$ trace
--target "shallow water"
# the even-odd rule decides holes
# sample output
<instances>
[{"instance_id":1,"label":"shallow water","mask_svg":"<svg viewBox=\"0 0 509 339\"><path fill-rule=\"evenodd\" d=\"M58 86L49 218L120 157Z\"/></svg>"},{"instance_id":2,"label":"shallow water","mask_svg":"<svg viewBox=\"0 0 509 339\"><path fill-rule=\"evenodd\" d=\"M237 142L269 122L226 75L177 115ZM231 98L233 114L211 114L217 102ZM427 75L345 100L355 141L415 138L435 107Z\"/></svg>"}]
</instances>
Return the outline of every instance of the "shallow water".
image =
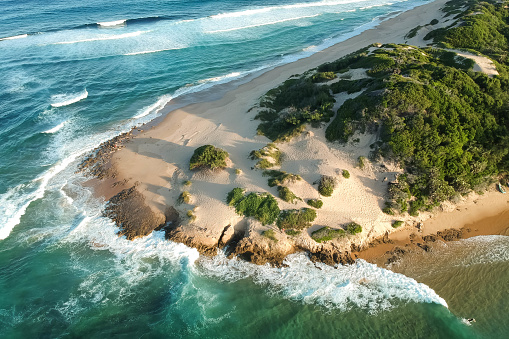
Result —
<instances>
[{"instance_id":1,"label":"shallow water","mask_svg":"<svg viewBox=\"0 0 509 339\"><path fill-rule=\"evenodd\" d=\"M81 185L84 178L74 172L81 155L119 133L158 116L160 109L174 97L236 79L249 73L301 58L376 24L375 18L419 5L422 1L224 1L55 1L2 1L0 30L0 144L0 262L0 336L8 338L85 336L170 337L379 337L446 337L451 338L496 337L509 331L501 316L507 309L506 299L492 290L502 291L507 282L507 256L495 263L481 263L475 268L460 266L443 271L447 263L427 265L432 277L408 271L406 277L360 261L352 266L335 268L313 264L303 255L291 256L285 269L255 266L244 262L225 260L221 255L212 259L200 258L194 249L165 241L159 232L131 242L116 236L115 226L101 215L103 204ZM454 289L455 282L466 281L476 290L477 299ZM475 259L501 254L490 246ZM490 284L479 284L467 278L482 274ZM468 327L461 318L473 316L479 321ZM446 275L450 284L440 284Z\"/></svg>"}]
</instances>

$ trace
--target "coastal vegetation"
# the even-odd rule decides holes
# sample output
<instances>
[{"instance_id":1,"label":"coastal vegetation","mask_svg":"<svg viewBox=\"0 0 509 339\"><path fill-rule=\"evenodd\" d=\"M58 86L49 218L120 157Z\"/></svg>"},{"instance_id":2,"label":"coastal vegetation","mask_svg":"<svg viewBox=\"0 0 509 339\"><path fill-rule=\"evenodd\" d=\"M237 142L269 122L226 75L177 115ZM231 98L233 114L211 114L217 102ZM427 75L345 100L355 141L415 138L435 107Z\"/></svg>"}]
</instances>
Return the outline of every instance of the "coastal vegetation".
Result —
<instances>
[{"instance_id":1,"label":"coastal vegetation","mask_svg":"<svg viewBox=\"0 0 509 339\"><path fill-rule=\"evenodd\" d=\"M354 235L362 232L362 227L358 224L354 222L352 222L348 224L347 223L346 230L349 234Z\"/></svg>"},{"instance_id":2,"label":"coastal vegetation","mask_svg":"<svg viewBox=\"0 0 509 339\"><path fill-rule=\"evenodd\" d=\"M332 194L334 190L336 185L336 181L334 177L330 176L322 175L319 182L318 186L318 190L321 195L326 197L330 197Z\"/></svg>"},{"instance_id":3,"label":"coastal vegetation","mask_svg":"<svg viewBox=\"0 0 509 339\"><path fill-rule=\"evenodd\" d=\"M314 209L307 208L303 208L299 210L295 209L282 211L277 221L277 226L282 229L286 229L301 230L310 227L312 222L315 220L317 215Z\"/></svg>"},{"instance_id":4,"label":"coastal vegetation","mask_svg":"<svg viewBox=\"0 0 509 339\"><path fill-rule=\"evenodd\" d=\"M261 169L267 169L276 166L280 166L282 161L282 153L279 149L274 143L271 143L259 150L253 150L250 154L250 158L253 160L259 159L255 167Z\"/></svg>"},{"instance_id":5,"label":"coastal vegetation","mask_svg":"<svg viewBox=\"0 0 509 339\"><path fill-rule=\"evenodd\" d=\"M226 201L229 206L235 207L236 213L248 217L253 217L258 220L264 225L271 224L275 222L279 215L280 211L278 204L274 197L266 192L261 194L252 192L246 195L242 188L235 188L229 192Z\"/></svg>"},{"instance_id":6,"label":"coastal vegetation","mask_svg":"<svg viewBox=\"0 0 509 339\"><path fill-rule=\"evenodd\" d=\"M328 122L334 114L332 108L335 101L329 90L328 86L315 84L312 78L306 76L302 76L298 78L293 78L286 81L281 85L269 91L261 100L260 105L264 110L257 114L256 118L262 121L258 127L258 134L263 135L274 141L288 141L295 136L299 135L304 129L306 123L311 123L318 126L322 122ZM331 73L324 73L323 77L328 77Z\"/></svg>"},{"instance_id":7,"label":"coastal vegetation","mask_svg":"<svg viewBox=\"0 0 509 339\"><path fill-rule=\"evenodd\" d=\"M293 201L302 200L294 194L288 187L282 186L278 186L277 188L279 196L283 201L291 203L293 203L295 202Z\"/></svg>"},{"instance_id":8,"label":"coastal vegetation","mask_svg":"<svg viewBox=\"0 0 509 339\"><path fill-rule=\"evenodd\" d=\"M276 238L274 230L270 229L262 232L262 235L267 238L273 241L278 242L277 238Z\"/></svg>"},{"instance_id":9,"label":"coastal vegetation","mask_svg":"<svg viewBox=\"0 0 509 339\"><path fill-rule=\"evenodd\" d=\"M348 170L347 171L346 169L342 171L342 176L347 179L350 178L350 174Z\"/></svg>"},{"instance_id":10,"label":"coastal vegetation","mask_svg":"<svg viewBox=\"0 0 509 339\"><path fill-rule=\"evenodd\" d=\"M273 170L263 171L263 175L266 176L270 177L268 180L268 184L271 188L272 187L280 185L285 185L289 183L293 183L297 181L302 180L301 176L283 171Z\"/></svg>"},{"instance_id":11,"label":"coastal vegetation","mask_svg":"<svg viewBox=\"0 0 509 339\"><path fill-rule=\"evenodd\" d=\"M191 200L191 195L188 191L184 191L179 195L178 199L178 203L183 204L181 203L189 204Z\"/></svg>"},{"instance_id":12,"label":"coastal vegetation","mask_svg":"<svg viewBox=\"0 0 509 339\"><path fill-rule=\"evenodd\" d=\"M322 200L316 199L309 199L308 201L307 199L307 204L312 207L319 209L323 206L323 204Z\"/></svg>"},{"instance_id":13,"label":"coastal vegetation","mask_svg":"<svg viewBox=\"0 0 509 339\"><path fill-rule=\"evenodd\" d=\"M326 226L312 232L311 236L316 242L321 243L323 242L332 240L346 235L345 231L342 229L336 229Z\"/></svg>"},{"instance_id":14,"label":"coastal vegetation","mask_svg":"<svg viewBox=\"0 0 509 339\"><path fill-rule=\"evenodd\" d=\"M212 145L203 145L195 150L190 160L190 164L189 166L190 170L201 168L216 169L221 169L227 167L226 160L229 155L227 152L219 148L217 148Z\"/></svg>"},{"instance_id":15,"label":"coastal vegetation","mask_svg":"<svg viewBox=\"0 0 509 339\"><path fill-rule=\"evenodd\" d=\"M400 220L397 220L393 222L392 226L393 228L397 228L403 225L404 222Z\"/></svg>"}]
</instances>

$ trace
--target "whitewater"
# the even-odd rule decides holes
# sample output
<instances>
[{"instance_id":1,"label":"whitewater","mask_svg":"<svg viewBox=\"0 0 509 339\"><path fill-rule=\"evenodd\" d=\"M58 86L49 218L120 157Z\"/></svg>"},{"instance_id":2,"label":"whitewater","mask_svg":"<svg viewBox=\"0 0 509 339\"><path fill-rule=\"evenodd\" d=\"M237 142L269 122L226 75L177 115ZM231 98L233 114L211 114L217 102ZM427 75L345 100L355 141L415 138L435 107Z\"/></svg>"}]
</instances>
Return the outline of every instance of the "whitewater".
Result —
<instances>
[{"instance_id":1,"label":"whitewater","mask_svg":"<svg viewBox=\"0 0 509 339\"><path fill-rule=\"evenodd\" d=\"M201 258L196 250L165 240L161 231L133 241L117 236L114 224L102 216L104 201L82 184L89 179L75 172L82 157L103 142L161 116L168 104L219 88L225 90L276 66L303 58L378 24L382 20L424 3L420 0L268 1L110 1L91 0L87 4L73 0L33 6L23 2L6 2L0 9L0 71L2 75L0 90L0 158L0 287L4 293L0 305L0 337L126 336L133 337L149 334L154 337L243 337L353 336L368 337L375 332L385 337L399 331L402 338L418 331L430 334L464 333L464 325L441 294L412 278L358 260L355 265L334 267L312 263L305 254L291 255L283 268L258 266L235 259L229 260L221 253L212 258ZM450 324L434 333L431 325L440 320Z\"/></svg>"}]
</instances>

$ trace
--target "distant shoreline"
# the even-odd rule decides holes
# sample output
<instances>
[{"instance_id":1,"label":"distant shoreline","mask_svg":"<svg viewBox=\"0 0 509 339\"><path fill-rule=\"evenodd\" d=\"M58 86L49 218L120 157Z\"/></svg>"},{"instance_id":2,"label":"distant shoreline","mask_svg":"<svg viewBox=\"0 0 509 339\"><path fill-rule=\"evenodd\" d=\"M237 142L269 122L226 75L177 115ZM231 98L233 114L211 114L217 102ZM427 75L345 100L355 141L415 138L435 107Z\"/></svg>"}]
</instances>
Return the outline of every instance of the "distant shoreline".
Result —
<instances>
[{"instance_id":1,"label":"distant shoreline","mask_svg":"<svg viewBox=\"0 0 509 339\"><path fill-rule=\"evenodd\" d=\"M448 229L455 228L509 211L507 198L496 192L487 192L485 196L468 199L457 208L469 208L458 217L454 212L441 212L433 216L429 213L417 218L409 218L402 230L391 229L391 217L381 212L380 201L386 191L385 172L375 169L364 172L356 169L352 162L369 150L369 138L361 142L365 148L356 151L345 148L338 149L343 154L330 163L331 155L338 151L329 149L320 131L310 128L311 132L294 142L277 144L295 165L287 168L296 171L305 160L311 167L303 169L304 183L298 183L295 189L305 198L320 198L310 187L316 176L312 169L315 165L323 174L332 175L338 169L348 169L354 176L346 182L342 199L337 195L325 201L324 209L319 211L318 223L325 226L354 220L364 225L365 231L341 244L317 243L308 236L290 237L283 232L242 217L224 203L226 193L237 187L244 187L251 192L267 191L266 181L247 158L251 150L261 149L270 141L256 134L257 121L253 119L256 112L250 112L258 103L260 97L292 76L337 59L373 43L407 43L421 46L425 44L421 36L408 38L407 33L418 24L424 25L443 16L439 9L448 1L436 0L403 13L353 37L306 58L274 68L235 88L229 90L221 97L214 96L212 101L202 98L188 105L168 104L164 109L163 117L136 129L108 146L107 156L99 161L106 177L101 180L93 179L86 184L94 187L96 193L108 200L115 196L115 204L110 204L112 215L117 214L116 223L123 226L123 234L131 239L148 234L154 229L165 227L169 239L197 248L202 254L214 255L218 247L230 245L231 253L260 264L267 262L280 264L286 255L298 251L308 251L313 259L331 264L336 262L351 263L356 256L375 262L397 246L405 246L417 230L415 226L424 223L418 235L424 236ZM205 144L212 144L228 151L233 164L225 170L217 173L191 172L188 167L193 150ZM497 227L487 227L469 232L461 237L483 234L506 234L508 230L497 223ZM192 198L185 204L176 203L183 190L189 191ZM283 209L307 207L303 201L295 205L279 201ZM275 242L261 235L269 228L276 232ZM379 240L387 237L396 244L389 244ZM188 189L182 185L185 180L193 183ZM338 216L335 212L340 208L347 214ZM186 220L186 212L197 220ZM369 245L373 246L366 251L358 250ZM452 214L456 224L449 223ZM316 151L316 157L306 156ZM196 92L195 96L208 95ZM365 187L366 180L372 184ZM346 96L337 99L346 100Z\"/></svg>"}]
</instances>

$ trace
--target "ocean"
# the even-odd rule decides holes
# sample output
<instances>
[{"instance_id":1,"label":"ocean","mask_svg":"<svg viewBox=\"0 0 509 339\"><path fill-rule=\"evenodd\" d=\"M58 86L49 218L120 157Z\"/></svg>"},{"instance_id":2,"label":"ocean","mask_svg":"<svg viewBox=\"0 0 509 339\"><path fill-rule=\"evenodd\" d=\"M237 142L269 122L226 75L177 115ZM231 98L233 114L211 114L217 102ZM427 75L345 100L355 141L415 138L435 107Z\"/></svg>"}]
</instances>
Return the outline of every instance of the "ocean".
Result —
<instances>
[{"instance_id":1,"label":"ocean","mask_svg":"<svg viewBox=\"0 0 509 339\"><path fill-rule=\"evenodd\" d=\"M0 338L120 337L238 338L503 338L509 331L507 284L509 280L509 243L506 237L479 237L446 245L423 258L406 259L389 271L360 260L353 265L333 267L313 263L303 254L291 255L282 269L226 259L222 253L213 258L200 258L196 250L166 240L160 231L132 242L116 236L116 226L101 214L104 203L81 184L87 179L74 171L82 156L104 141L159 116L162 108L176 98L229 82L302 58L377 25L382 19L427 2L420 0L330 0L322 1L212 0L188 1L136 0L113 1L0 0L0 233ZM470 326L465 317L478 320Z\"/></svg>"}]
</instances>

